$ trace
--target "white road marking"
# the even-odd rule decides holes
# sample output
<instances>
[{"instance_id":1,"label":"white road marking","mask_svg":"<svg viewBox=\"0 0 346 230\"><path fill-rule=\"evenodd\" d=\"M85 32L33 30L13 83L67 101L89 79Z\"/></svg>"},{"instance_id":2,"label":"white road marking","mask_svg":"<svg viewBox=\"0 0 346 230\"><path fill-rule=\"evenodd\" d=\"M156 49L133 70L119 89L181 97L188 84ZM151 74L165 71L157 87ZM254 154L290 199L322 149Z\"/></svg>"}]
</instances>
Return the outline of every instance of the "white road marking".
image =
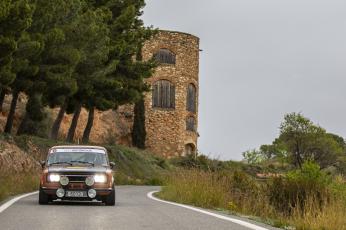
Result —
<instances>
[{"instance_id":1,"label":"white road marking","mask_svg":"<svg viewBox=\"0 0 346 230\"><path fill-rule=\"evenodd\" d=\"M197 208L190 206L177 203L163 200L157 198L153 196L153 194L159 192L157 191L152 191L147 194L147 197L153 200L168 204L169 204L181 207L198 212L211 216L224 220L229 221L234 223L248 228L254 230L269 230L269 229L262 227L258 226L254 224L237 219L225 216L210 212Z\"/></svg>"},{"instance_id":2,"label":"white road marking","mask_svg":"<svg viewBox=\"0 0 346 230\"><path fill-rule=\"evenodd\" d=\"M0 213L1 213L12 205L19 200L26 197L33 195L38 194L38 191L34 192L25 194L15 197L12 199L6 202L0 206Z\"/></svg>"}]
</instances>

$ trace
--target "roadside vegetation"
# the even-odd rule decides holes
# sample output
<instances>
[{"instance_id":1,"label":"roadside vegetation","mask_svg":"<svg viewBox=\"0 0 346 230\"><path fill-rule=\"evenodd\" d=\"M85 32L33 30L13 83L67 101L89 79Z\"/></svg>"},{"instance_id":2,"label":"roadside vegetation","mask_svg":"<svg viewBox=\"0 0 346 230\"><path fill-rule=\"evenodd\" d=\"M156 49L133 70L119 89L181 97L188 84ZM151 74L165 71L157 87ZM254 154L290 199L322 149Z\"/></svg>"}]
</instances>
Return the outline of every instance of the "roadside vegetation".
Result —
<instances>
[{"instance_id":1,"label":"roadside vegetation","mask_svg":"<svg viewBox=\"0 0 346 230\"><path fill-rule=\"evenodd\" d=\"M336 135L327 133L323 128L315 125L308 119L299 114L292 113L285 116L280 128L280 136L270 145L261 146L259 150L252 150L244 153L244 163L221 161L209 159L205 156L201 155L197 157L189 156L175 160L175 164L185 169L177 169L167 178L166 185L158 195L161 198L181 203L190 204L205 208L216 209L239 215L243 215L281 228L303 230L346 230L346 188L345 161L346 151L344 139Z\"/></svg>"},{"instance_id":2,"label":"roadside vegetation","mask_svg":"<svg viewBox=\"0 0 346 230\"><path fill-rule=\"evenodd\" d=\"M37 172L33 172L30 171L28 172L5 173L3 171L0 177L0 202L8 198L8 197L37 190L39 185L39 176Z\"/></svg>"}]
</instances>

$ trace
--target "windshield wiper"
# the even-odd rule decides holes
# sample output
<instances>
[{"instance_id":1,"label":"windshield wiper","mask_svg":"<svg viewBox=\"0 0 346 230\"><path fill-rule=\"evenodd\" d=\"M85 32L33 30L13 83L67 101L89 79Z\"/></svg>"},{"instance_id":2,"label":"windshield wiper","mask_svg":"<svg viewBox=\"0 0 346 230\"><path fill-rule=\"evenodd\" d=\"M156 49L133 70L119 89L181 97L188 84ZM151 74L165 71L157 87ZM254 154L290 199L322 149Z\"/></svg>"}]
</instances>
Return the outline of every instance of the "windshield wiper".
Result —
<instances>
[{"instance_id":1,"label":"windshield wiper","mask_svg":"<svg viewBox=\"0 0 346 230\"><path fill-rule=\"evenodd\" d=\"M67 164L72 165L72 163L70 162L55 162L48 164L50 165L63 164Z\"/></svg>"},{"instance_id":2,"label":"windshield wiper","mask_svg":"<svg viewBox=\"0 0 346 230\"><path fill-rule=\"evenodd\" d=\"M72 163L78 163L85 164L89 164L93 166L94 166L94 163L90 162L82 161L69 161Z\"/></svg>"}]
</instances>

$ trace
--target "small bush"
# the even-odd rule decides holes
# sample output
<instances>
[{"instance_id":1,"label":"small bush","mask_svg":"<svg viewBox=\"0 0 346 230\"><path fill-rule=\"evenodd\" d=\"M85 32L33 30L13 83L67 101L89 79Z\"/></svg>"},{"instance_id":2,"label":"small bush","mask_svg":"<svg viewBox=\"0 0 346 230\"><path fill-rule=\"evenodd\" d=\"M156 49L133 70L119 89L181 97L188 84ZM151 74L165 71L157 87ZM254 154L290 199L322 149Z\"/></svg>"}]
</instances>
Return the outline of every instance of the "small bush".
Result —
<instances>
[{"instance_id":1,"label":"small bush","mask_svg":"<svg viewBox=\"0 0 346 230\"><path fill-rule=\"evenodd\" d=\"M164 180L162 178L158 177L155 177L148 179L145 181L145 185L158 186L160 186L164 184Z\"/></svg>"},{"instance_id":2,"label":"small bush","mask_svg":"<svg viewBox=\"0 0 346 230\"><path fill-rule=\"evenodd\" d=\"M310 162L303 163L302 170L297 170L289 172L286 177L274 178L272 182L269 186L269 191L270 201L273 206L278 210L283 213L287 215L291 214L293 209L298 208L304 210L307 199L313 197L319 204L322 208L323 203L328 201L330 197L330 192L328 186L331 180L325 173L321 171L319 166L317 164Z\"/></svg>"},{"instance_id":3,"label":"small bush","mask_svg":"<svg viewBox=\"0 0 346 230\"><path fill-rule=\"evenodd\" d=\"M197 155L199 156L191 155L181 157L172 159L171 163L177 166L182 167L186 169L198 169L212 171L214 172L217 171L224 169L228 167L226 163L227 162L220 161L216 159L211 159L204 155Z\"/></svg>"},{"instance_id":4,"label":"small bush","mask_svg":"<svg viewBox=\"0 0 346 230\"><path fill-rule=\"evenodd\" d=\"M148 152L134 148L122 147L124 146L111 145L113 146L107 146L107 150L109 154L110 161L114 161L116 165L114 175L115 179L115 183L118 185L126 184L135 185L162 185L164 181L163 178L165 173L169 172L170 166L166 160L160 157L154 155Z\"/></svg>"}]
</instances>

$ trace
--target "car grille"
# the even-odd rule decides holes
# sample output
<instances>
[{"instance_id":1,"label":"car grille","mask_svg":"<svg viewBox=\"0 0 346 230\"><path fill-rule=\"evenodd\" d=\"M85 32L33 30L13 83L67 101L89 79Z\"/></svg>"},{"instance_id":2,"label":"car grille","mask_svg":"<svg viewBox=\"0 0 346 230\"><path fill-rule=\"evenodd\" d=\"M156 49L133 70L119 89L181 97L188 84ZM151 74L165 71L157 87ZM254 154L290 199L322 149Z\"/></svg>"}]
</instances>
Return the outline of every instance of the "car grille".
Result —
<instances>
[{"instance_id":1,"label":"car grille","mask_svg":"<svg viewBox=\"0 0 346 230\"><path fill-rule=\"evenodd\" d=\"M68 178L71 184L72 183L84 183L87 176L88 178L88 175L87 175L66 175Z\"/></svg>"}]
</instances>

